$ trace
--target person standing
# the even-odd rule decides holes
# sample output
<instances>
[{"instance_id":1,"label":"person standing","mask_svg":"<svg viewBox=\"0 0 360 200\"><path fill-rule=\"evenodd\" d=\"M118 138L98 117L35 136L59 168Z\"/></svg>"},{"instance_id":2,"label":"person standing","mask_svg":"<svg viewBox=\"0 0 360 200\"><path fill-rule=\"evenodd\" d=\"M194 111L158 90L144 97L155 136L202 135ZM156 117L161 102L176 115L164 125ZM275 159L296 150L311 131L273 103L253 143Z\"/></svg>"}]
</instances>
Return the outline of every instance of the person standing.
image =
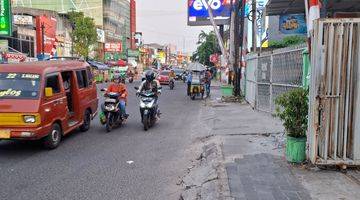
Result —
<instances>
[{"instance_id":1,"label":"person standing","mask_svg":"<svg viewBox=\"0 0 360 200\"><path fill-rule=\"evenodd\" d=\"M187 95L190 96L190 95L191 91L190 93L191 88L192 78L192 72L189 72L186 78L187 86Z\"/></svg>"},{"instance_id":2,"label":"person standing","mask_svg":"<svg viewBox=\"0 0 360 200\"><path fill-rule=\"evenodd\" d=\"M205 79L204 77L205 81L205 85L207 97L210 95L210 91L212 76L210 69L207 69L205 73Z\"/></svg>"}]
</instances>

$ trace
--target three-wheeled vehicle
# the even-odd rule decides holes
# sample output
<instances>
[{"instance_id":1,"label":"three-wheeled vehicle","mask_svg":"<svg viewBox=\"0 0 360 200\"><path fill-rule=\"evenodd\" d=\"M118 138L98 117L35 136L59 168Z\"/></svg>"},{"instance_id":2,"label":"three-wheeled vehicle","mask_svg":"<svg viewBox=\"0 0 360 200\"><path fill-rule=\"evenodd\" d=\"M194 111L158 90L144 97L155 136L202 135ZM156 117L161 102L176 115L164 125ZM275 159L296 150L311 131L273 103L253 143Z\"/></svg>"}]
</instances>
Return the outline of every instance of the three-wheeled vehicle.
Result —
<instances>
[{"instance_id":1,"label":"three-wheeled vehicle","mask_svg":"<svg viewBox=\"0 0 360 200\"><path fill-rule=\"evenodd\" d=\"M191 71L192 75L192 80L190 88L190 98L193 100L195 100L195 98L200 96L202 100L204 97L205 89L203 81L204 75L204 73L206 69L202 64L198 63L190 63L188 67L188 70Z\"/></svg>"},{"instance_id":2,"label":"three-wheeled vehicle","mask_svg":"<svg viewBox=\"0 0 360 200\"><path fill-rule=\"evenodd\" d=\"M200 71L192 71L193 75L193 76L190 88L190 98L193 100L200 96L202 100L204 98L205 88L202 79L203 73Z\"/></svg>"}]
</instances>

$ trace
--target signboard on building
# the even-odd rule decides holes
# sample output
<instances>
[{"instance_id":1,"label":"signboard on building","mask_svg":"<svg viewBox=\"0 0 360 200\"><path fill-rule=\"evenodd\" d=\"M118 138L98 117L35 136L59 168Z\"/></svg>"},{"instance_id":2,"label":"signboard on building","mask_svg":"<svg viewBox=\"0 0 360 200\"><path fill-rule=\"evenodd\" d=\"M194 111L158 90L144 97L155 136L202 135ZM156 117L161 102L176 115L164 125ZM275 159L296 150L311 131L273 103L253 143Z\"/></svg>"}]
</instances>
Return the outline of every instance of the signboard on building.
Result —
<instances>
[{"instance_id":1,"label":"signboard on building","mask_svg":"<svg viewBox=\"0 0 360 200\"><path fill-rule=\"evenodd\" d=\"M97 41L101 43L105 43L105 31L101 29L97 28L96 31L97 29L98 40Z\"/></svg>"},{"instance_id":2,"label":"signboard on building","mask_svg":"<svg viewBox=\"0 0 360 200\"><path fill-rule=\"evenodd\" d=\"M135 44L138 48L139 47L143 45L142 32L137 32L134 34Z\"/></svg>"},{"instance_id":3,"label":"signboard on building","mask_svg":"<svg viewBox=\"0 0 360 200\"><path fill-rule=\"evenodd\" d=\"M0 40L0 53L4 52L8 52L8 40Z\"/></svg>"},{"instance_id":4,"label":"signboard on building","mask_svg":"<svg viewBox=\"0 0 360 200\"><path fill-rule=\"evenodd\" d=\"M6 36L10 36L12 33L12 25L11 8L10 1L12 0L0 0L0 35Z\"/></svg>"},{"instance_id":5,"label":"signboard on building","mask_svg":"<svg viewBox=\"0 0 360 200\"><path fill-rule=\"evenodd\" d=\"M136 58L139 57L140 53L139 50L135 50L129 49L127 51L127 55L128 57L132 57Z\"/></svg>"},{"instance_id":6,"label":"signboard on building","mask_svg":"<svg viewBox=\"0 0 360 200\"><path fill-rule=\"evenodd\" d=\"M191 26L198 26L211 25L209 14L208 10L211 9L213 13L213 16L217 25L220 25L229 24L229 20L231 13L231 0L188 0L188 25Z\"/></svg>"},{"instance_id":7,"label":"signboard on building","mask_svg":"<svg viewBox=\"0 0 360 200\"><path fill-rule=\"evenodd\" d=\"M218 63L219 61L219 54L211 54L209 59L210 61L210 62L214 63Z\"/></svg>"},{"instance_id":8,"label":"signboard on building","mask_svg":"<svg viewBox=\"0 0 360 200\"><path fill-rule=\"evenodd\" d=\"M14 24L19 25L33 25L33 18L32 16L24 15L15 15L14 14L13 19Z\"/></svg>"},{"instance_id":9,"label":"signboard on building","mask_svg":"<svg viewBox=\"0 0 360 200\"><path fill-rule=\"evenodd\" d=\"M279 19L279 31L284 34L306 34L307 32L307 27L306 23L305 16L304 14L290 14L288 15L281 15Z\"/></svg>"},{"instance_id":10,"label":"signboard on building","mask_svg":"<svg viewBox=\"0 0 360 200\"><path fill-rule=\"evenodd\" d=\"M56 50L56 32L57 22L56 18L48 16L43 15L41 16L37 16L36 19L36 28L37 54L40 55L43 53L48 56L53 54Z\"/></svg>"},{"instance_id":11,"label":"signboard on building","mask_svg":"<svg viewBox=\"0 0 360 200\"><path fill-rule=\"evenodd\" d=\"M122 50L122 43L118 42L116 43L105 43L105 52L121 52Z\"/></svg>"}]
</instances>

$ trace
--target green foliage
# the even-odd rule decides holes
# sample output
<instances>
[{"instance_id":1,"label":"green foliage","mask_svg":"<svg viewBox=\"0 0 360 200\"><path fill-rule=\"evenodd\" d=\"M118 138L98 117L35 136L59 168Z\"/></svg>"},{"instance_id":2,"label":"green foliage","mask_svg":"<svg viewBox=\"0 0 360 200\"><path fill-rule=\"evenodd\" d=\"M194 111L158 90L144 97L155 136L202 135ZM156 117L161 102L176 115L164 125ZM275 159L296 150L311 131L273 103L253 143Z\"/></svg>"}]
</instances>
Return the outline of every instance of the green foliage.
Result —
<instances>
[{"instance_id":1,"label":"green foliage","mask_svg":"<svg viewBox=\"0 0 360 200\"><path fill-rule=\"evenodd\" d=\"M69 17L70 21L74 26L74 30L71 34L72 39L74 43L74 49L75 53L85 58L89 56L91 46L97 43L97 33L94 20L93 19L89 17L85 17L83 13L81 12L75 12L73 11L69 13Z\"/></svg>"},{"instance_id":2,"label":"green foliage","mask_svg":"<svg viewBox=\"0 0 360 200\"><path fill-rule=\"evenodd\" d=\"M295 138L306 137L306 133L308 121L308 91L302 88L297 88L281 95L275 100L276 106L276 114L282 121L288 135Z\"/></svg>"},{"instance_id":3,"label":"green foliage","mask_svg":"<svg viewBox=\"0 0 360 200\"><path fill-rule=\"evenodd\" d=\"M283 39L284 40L274 41L269 41L269 47L272 48L283 48L295 45L301 44L306 42L306 37L300 36L288 36Z\"/></svg>"},{"instance_id":4,"label":"green foliage","mask_svg":"<svg viewBox=\"0 0 360 200\"><path fill-rule=\"evenodd\" d=\"M203 30L199 35L197 44L198 44L197 50L194 53L192 57L193 62L194 61L197 61L205 65L209 66L213 66L213 62L212 64L209 59L212 54L220 52L220 48L215 34L213 31L209 33L205 33Z\"/></svg>"}]
</instances>

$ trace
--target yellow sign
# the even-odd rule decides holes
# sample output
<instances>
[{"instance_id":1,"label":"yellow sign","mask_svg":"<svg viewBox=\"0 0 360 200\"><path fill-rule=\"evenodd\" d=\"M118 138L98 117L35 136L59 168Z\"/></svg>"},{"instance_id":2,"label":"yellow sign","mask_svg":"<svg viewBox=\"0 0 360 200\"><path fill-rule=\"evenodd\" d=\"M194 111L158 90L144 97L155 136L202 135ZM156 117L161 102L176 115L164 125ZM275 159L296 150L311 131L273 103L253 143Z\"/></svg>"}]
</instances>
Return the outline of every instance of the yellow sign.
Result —
<instances>
[{"instance_id":1,"label":"yellow sign","mask_svg":"<svg viewBox=\"0 0 360 200\"><path fill-rule=\"evenodd\" d=\"M0 139L9 139L10 137L10 130L0 130Z\"/></svg>"}]
</instances>

